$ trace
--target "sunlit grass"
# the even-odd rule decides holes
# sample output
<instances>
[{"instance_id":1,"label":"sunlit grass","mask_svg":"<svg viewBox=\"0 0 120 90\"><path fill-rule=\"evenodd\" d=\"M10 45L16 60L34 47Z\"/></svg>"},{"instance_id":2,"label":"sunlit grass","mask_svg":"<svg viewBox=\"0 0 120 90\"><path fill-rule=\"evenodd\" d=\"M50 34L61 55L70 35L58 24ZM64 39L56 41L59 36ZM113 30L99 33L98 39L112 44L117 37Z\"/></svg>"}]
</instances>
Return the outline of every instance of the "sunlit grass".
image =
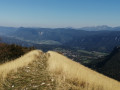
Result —
<instances>
[{"instance_id":1,"label":"sunlit grass","mask_svg":"<svg viewBox=\"0 0 120 90\"><path fill-rule=\"evenodd\" d=\"M23 56L13 61L8 62L2 65L0 65L0 90L56 90L54 89L56 84L55 83L54 79L51 77L46 69L47 65L46 63L47 59L46 54L41 51L37 50L33 50L35 51L31 51L30 53L26 54Z\"/></svg>"},{"instance_id":2,"label":"sunlit grass","mask_svg":"<svg viewBox=\"0 0 120 90\"><path fill-rule=\"evenodd\" d=\"M4 76L5 78L7 74L13 70L16 71L18 68L26 66L33 61L34 61L37 56L40 56L40 53L43 53L41 51L35 50L33 51L32 51L28 53L23 56L22 56L19 58L15 60L13 60L9 62L5 63L1 65L0 66L0 76L4 78Z\"/></svg>"},{"instance_id":3,"label":"sunlit grass","mask_svg":"<svg viewBox=\"0 0 120 90\"><path fill-rule=\"evenodd\" d=\"M78 63L71 60L64 56L62 56L62 55L55 52L49 51L50 57L48 61L48 70L52 72L50 73L54 73L53 75L58 77L60 78L57 78L59 86L59 88L61 88L65 90L65 89L67 90L71 89L74 90L78 89L76 90L120 90L120 84L119 82L107 77L92 70ZM61 87L62 86L64 87Z\"/></svg>"},{"instance_id":4,"label":"sunlit grass","mask_svg":"<svg viewBox=\"0 0 120 90\"><path fill-rule=\"evenodd\" d=\"M46 52L48 53L43 53L43 52L38 50L34 50L15 60L8 62L4 64L0 65L0 90L120 90L120 83L117 81L113 79L109 78L90 69L78 63L73 61L62 55L52 51Z\"/></svg>"}]
</instances>

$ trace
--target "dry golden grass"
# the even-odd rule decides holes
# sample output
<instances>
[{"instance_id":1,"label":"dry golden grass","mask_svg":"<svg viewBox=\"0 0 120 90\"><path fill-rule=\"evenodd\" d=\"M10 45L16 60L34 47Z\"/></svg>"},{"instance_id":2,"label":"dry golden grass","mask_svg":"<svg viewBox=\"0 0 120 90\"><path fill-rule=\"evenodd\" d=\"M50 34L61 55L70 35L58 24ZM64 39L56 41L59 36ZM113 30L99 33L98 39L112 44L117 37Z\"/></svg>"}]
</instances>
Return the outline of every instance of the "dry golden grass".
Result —
<instances>
[{"instance_id":1,"label":"dry golden grass","mask_svg":"<svg viewBox=\"0 0 120 90\"><path fill-rule=\"evenodd\" d=\"M26 66L30 63L35 60L35 58L41 55L42 51L38 50L33 50L35 51L32 51L28 53L23 56L22 56L19 58L15 60L8 62L4 64L0 65L0 77L5 78L9 72L13 71L11 70L17 71L18 68Z\"/></svg>"},{"instance_id":2,"label":"dry golden grass","mask_svg":"<svg viewBox=\"0 0 120 90\"><path fill-rule=\"evenodd\" d=\"M48 63L48 69L56 78L58 86L57 89L60 90L120 90L120 83L117 81L107 77L92 70L78 63L73 61L62 55L52 51L49 51L50 56L47 63Z\"/></svg>"},{"instance_id":3,"label":"dry golden grass","mask_svg":"<svg viewBox=\"0 0 120 90\"><path fill-rule=\"evenodd\" d=\"M0 65L0 90L55 90L55 85L56 85L53 77L51 77L46 69L47 66L46 61L48 60L47 58L47 54L43 53L43 52L38 50L34 50L34 51L29 52L31 53L26 54L23 56L13 61L8 62L2 65Z\"/></svg>"},{"instance_id":4,"label":"dry golden grass","mask_svg":"<svg viewBox=\"0 0 120 90\"><path fill-rule=\"evenodd\" d=\"M92 70L78 63L73 61L62 55L55 52L50 51L46 53L42 53L44 52L38 50L34 50L17 59L13 61L8 62L4 64L0 65L0 90L120 90L120 83L117 81L107 77Z\"/></svg>"}]
</instances>

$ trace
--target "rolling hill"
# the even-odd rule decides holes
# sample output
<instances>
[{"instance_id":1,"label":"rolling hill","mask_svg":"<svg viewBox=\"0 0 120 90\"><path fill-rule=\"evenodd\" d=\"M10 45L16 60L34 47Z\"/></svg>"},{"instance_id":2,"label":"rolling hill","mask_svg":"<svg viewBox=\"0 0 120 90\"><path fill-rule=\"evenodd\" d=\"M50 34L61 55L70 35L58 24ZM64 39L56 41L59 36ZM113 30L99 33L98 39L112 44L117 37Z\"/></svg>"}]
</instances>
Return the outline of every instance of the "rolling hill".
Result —
<instances>
[{"instance_id":1,"label":"rolling hill","mask_svg":"<svg viewBox=\"0 0 120 90\"><path fill-rule=\"evenodd\" d=\"M14 39L27 42L30 43L38 44L55 45L60 45L73 47L90 51L110 52L111 52L115 46L119 46L120 44L120 28L118 27L113 27L115 28L104 26L100 26L96 27L93 27L93 30L91 26L90 31L83 28L78 29L68 28L28 28L22 27L18 28L6 27L0 27L0 35L9 36L9 38L13 39L13 41L15 41ZM94 30L95 29L97 30Z\"/></svg>"},{"instance_id":2,"label":"rolling hill","mask_svg":"<svg viewBox=\"0 0 120 90\"><path fill-rule=\"evenodd\" d=\"M48 51L47 53L43 53L43 52L38 50L34 50L15 60L0 65L0 90L9 90L7 89L14 90L119 90L120 88L120 82L117 81L107 77L92 70L76 62L75 62L60 54L52 51Z\"/></svg>"}]
</instances>

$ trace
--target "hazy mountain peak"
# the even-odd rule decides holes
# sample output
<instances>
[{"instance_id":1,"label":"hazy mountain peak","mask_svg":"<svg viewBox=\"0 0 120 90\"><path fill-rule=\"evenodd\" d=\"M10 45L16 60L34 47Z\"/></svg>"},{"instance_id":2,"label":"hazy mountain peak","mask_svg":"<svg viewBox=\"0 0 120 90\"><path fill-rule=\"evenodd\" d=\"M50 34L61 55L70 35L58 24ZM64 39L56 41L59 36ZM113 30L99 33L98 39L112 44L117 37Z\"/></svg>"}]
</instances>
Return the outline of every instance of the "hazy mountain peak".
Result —
<instances>
[{"instance_id":1,"label":"hazy mountain peak","mask_svg":"<svg viewBox=\"0 0 120 90\"><path fill-rule=\"evenodd\" d=\"M80 29L89 31L93 31L106 30L112 30L114 28L106 25L100 25L102 26L97 26L85 27L80 28Z\"/></svg>"}]
</instances>

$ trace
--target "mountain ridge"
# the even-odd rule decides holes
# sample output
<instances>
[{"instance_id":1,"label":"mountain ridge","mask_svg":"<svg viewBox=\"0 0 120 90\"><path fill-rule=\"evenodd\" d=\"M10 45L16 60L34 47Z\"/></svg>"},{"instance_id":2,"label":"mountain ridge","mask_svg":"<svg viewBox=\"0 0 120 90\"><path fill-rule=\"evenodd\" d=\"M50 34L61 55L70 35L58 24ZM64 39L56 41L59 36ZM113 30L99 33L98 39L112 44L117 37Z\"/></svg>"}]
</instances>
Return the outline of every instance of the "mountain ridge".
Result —
<instances>
[{"instance_id":1,"label":"mountain ridge","mask_svg":"<svg viewBox=\"0 0 120 90\"><path fill-rule=\"evenodd\" d=\"M1 79L5 82L0 82L0 88L1 90L12 89L29 89L52 90L59 90L57 89L67 90L71 89L72 90L87 90L85 89L94 90L118 90L120 89L120 83L103 75L89 69L78 63L73 61L62 55L52 51L50 51L46 53L44 53L38 50L34 50L20 58L10 62L0 65L0 71L3 73L0 73L0 75L4 74L4 79ZM9 68L8 71L7 70L6 72L7 68ZM11 66L12 64L12 68Z\"/></svg>"},{"instance_id":2,"label":"mountain ridge","mask_svg":"<svg viewBox=\"0 0 120 90\"><path fill-rule=\"evenodd\" d=\"M118 29L118 31L114 29L115 30L107 30L93 31L89 31L81 30L70 28L58 28L54 29L48 28L28 28L20 27L22 28L17 28L17 30L13 30L12 33L10 28L9 32L2 32L6 30L1 30L0 34L2 34L1 36L2 38L2 35L7 36L9 36L9 38L14 38L19 40L24 41L31 43L39 44L54 45L60 45L73 47L90 51L108 52L111 52L115 46L116 46L120 45L120 32ZM120 29L118 28L120 27L114 27L116 28ZM105 25L104 27L106 27Z\"/></svg>"}]
</instances>

